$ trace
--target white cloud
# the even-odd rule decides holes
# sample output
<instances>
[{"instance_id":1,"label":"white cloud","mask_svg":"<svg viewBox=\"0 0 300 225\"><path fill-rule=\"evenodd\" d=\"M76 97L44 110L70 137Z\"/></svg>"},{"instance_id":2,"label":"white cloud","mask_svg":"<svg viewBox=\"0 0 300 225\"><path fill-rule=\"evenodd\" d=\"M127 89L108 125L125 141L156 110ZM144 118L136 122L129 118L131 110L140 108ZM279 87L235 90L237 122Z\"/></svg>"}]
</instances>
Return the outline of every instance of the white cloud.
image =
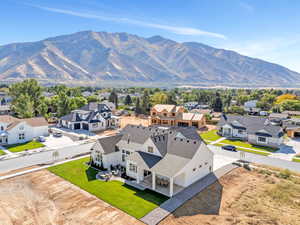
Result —
<instances>
[{"instance_id":1,"label":"white cloud","mask_svg":"<svg viewBox=\"0 0 300 225\"><path fill-rule=\"evenodd\" d=\"M226 36L222 34L211 32L206 31L195 28L189 27L182 27L172 26L148 22L136 20L128 18L116 17L111 17L99 15L98 14L88 13L62 9L46 7L31 5L31 6L44 10L57 13L70 15L85 18L95 19L105 21L109 21L119 23L124 23L131 24L144 27L149 27L163 30L182 35L201 36L205 36L223 39L226 39Z\"/></svg>"}]
</instances>

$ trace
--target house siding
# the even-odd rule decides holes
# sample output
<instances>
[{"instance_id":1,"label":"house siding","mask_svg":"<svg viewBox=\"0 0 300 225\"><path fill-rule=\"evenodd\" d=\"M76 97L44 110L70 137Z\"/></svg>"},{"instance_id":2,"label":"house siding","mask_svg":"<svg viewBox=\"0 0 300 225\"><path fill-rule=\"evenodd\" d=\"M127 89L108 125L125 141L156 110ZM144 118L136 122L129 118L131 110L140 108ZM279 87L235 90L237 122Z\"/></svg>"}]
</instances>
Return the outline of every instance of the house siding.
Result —
<instances>
[{"instance_id":1,"label":"house siding","mask_svg":"<svg viewBox=\"0 0 300 225\"><path fill-rule=\"evenodd\" d=\"M186 187L190 185L210 173L213 168L213 154L204 143L202 143L199 148L197 152L191 160L181 171L176 174L174 181L175 184ZM181 178L182 174L184 174L183 177L182 176Z\"/></svg>"}]
</instances>

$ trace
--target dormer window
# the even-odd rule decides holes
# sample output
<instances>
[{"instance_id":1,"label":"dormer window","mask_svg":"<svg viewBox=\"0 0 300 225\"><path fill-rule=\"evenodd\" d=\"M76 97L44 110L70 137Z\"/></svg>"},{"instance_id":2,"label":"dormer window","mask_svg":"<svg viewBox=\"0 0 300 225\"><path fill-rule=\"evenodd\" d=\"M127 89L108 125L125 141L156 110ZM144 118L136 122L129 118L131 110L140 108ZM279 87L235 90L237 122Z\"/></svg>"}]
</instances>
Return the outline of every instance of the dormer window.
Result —
<instances>
[{"instance_id":1,"label":"dormer window","mask_svg":"<svg viewBox=\"0 0 300 225\"><path fill-rule=\"evenodd\" d=\"M167 113L162 114L166 117L167 117Z\"/></svg>"},{"instance_id":2,"label":"dormer window","mask_svg":"<svg viewBox=\"0 0 300 225\"><path fill-rule=\"evenodd\" d=\"M149 146L148 147L148 151L149 153L153 153L154 152L153 147Z\"/></svg>"},{"instance_id":3,"label":"dormer window","mask_svg":"<svg viewBox=\"0 0 300 225\"><path fill-rule=\"evenodd\" d=\"M24 130L24 126L23 125L19 127L19 130Z\"/></svg>"}]
</instances>

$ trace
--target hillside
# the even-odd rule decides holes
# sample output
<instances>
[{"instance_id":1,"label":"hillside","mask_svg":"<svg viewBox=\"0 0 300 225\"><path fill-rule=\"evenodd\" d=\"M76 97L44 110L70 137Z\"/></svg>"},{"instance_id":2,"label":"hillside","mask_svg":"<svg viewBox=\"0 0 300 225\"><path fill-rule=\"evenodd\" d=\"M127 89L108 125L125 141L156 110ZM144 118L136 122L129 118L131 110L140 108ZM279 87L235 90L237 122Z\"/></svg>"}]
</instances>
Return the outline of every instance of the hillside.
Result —
<instances>
[{"instance_id":1,"label":"hillside","mask_svg":"<svg viewBox=\"0 0 300 225\"><path fill-rule=\"evenodd\" d=\"M77 33L50 38L41 41L28 43L17 43L0 46L0 81L13 81L26 78L35 78L41 81L60 82L89 82L102 81L119 82L128 81L136 83L143 82L162 82L186 84L221 85L249 85L284 86L300 84L300 74L279 65L241 55L235 52L222 49L218 49L199 43L192 42L180 43L158 36L145 38L125 33L113 33L85 31Z\"/></svg>"}]
</instances>

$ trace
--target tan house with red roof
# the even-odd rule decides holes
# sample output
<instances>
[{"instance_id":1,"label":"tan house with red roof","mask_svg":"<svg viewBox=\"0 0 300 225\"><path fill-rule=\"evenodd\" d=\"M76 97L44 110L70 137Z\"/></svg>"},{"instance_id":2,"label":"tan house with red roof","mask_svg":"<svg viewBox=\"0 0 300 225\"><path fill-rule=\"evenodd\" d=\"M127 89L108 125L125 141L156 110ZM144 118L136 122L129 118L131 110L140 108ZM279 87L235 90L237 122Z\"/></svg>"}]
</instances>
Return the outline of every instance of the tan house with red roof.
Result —
<instances>
[{"instance_id":1,"label":"tan house with red roof","mask_svg":"<svg viewBox=\"0 0 300 225\"><path fill-rule=\"evenodd\" d=\"M188 113L184 112L184 107L180 106L163 104L157 104L151 109L150 114L149 121L150 119L150 125L174 126L189 127L193 127L200 128L205 126L206 124L205 118L204 114L194 113Z\"/></svg>"},{"instance_id":2,"label":"tan house with red roof","mask_svg":"<svg viewBox=\"0 0 300 225\"><path fill-rule=\"evenodd\" d=\"M48 124L44 117L40 117L24 119L20 119L13 117L9 115L0 115L0 145L8 145L27 142L30 141L35 138L41 136L47 136L49 135L48 130Z\"/></svg>"}]
</instances>

